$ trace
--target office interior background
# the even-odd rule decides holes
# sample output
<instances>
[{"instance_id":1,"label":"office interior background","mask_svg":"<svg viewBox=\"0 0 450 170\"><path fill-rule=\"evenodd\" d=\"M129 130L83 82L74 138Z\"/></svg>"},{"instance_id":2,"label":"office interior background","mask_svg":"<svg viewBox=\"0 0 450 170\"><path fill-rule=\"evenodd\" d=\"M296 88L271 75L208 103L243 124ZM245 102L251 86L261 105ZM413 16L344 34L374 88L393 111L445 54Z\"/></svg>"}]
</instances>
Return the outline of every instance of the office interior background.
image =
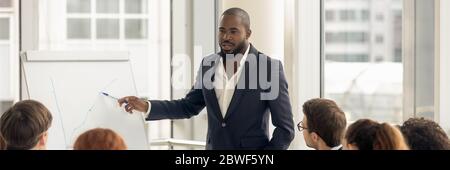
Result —
<instances>
[{"instance_id":1,"label":"office interior background","mask_svg":"<svg viewBox=\"0 0 450 170\"><path fill-rule=\"evenodd\" d=\"M288 80L295 124L302 119L302 104L311 98L323 97L335 100L345 111L349 122L364 118L395 124L399 124L411 117L425 117L436 121L450 133L450 39L450 1L446 0L21 0L0 0L0 112L4 111L26 95L23 85L23 74L20 68L20 51L37 50L100 50L117 49L129 51L138 93L140 97L151 99L178 99L183 97L192 85L194 76L182 79L183 84L171 85L174 71L181 71L193 76L200 65L202 57L219 50L216 36L220 14L229 7L241 7L250 13L253 34L250 41L258 49L283 62ZM148 122L147 128L151 149L203 149L207 126L206 110L190 120L168 120ZM297 132L290 149L307 149L301 133Z\"/></svg>"}]
</instances>

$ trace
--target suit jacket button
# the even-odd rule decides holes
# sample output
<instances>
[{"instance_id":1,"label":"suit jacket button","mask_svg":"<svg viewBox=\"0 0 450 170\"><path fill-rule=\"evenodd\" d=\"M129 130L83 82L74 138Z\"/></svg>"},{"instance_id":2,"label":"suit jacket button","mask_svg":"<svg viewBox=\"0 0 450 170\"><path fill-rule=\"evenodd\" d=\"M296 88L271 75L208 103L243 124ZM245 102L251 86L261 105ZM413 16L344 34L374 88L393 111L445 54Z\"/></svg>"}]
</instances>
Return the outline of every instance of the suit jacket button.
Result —
<instances>
[{"instance_id":1,"label":"suit jacket button","mask_svg":"<svg viewBox=\"0 0 450 170\"><path fill-rule=\"evenodd\" d=\"M226 127L226 123L223 123L221 124L224 129Z\"/></svg>"}]
</instances>

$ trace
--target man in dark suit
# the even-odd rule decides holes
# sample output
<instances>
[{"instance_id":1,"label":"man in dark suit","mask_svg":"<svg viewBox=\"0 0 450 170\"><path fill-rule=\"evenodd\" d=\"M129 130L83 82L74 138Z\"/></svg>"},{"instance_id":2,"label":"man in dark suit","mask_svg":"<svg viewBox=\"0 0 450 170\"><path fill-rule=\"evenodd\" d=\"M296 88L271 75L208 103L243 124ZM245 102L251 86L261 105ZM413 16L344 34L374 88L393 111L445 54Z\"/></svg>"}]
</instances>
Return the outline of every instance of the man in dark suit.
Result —
<instances>
[{"instance_id":1,"label":"man in dark suit","mask_svg":"<svg viewBox=\"0 0 450 170\"><path fill-rule=\"evenodd\" d=\"M222 150L227 149L273 149L280 150L287 149L294 137L294 125L288 91L288 84L285 78L281 62L264 55L251 45L248 40L251 35L249 14L240 8L232 8L225 11L222 16L218 36L221 49L219 53L208 56L203 59L194 86L183 99L171 101L145 101L133 96L125 97L119 100L120 105L126 103L125 109L130 113L135 110L147 113L147 120L176 119L184 119L197 115L206 107L208 115L208 129L206 143L206 149ZM275 127L271 140L269 136L269 114Z\"/></svg>"}]
</instances>

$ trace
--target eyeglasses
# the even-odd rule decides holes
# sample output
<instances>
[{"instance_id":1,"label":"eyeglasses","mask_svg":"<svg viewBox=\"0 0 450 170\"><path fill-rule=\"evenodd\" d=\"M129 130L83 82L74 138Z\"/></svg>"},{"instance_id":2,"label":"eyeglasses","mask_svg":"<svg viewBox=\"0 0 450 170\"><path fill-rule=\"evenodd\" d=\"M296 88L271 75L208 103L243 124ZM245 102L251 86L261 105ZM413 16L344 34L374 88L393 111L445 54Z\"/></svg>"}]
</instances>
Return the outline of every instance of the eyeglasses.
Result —
<instances>
[{"instance_id":1,"label":"eyeglasses","mask_svg":"<svg viewBox=\"0 0 450 170\"><path fill-rule=\"evenodd\" d=\"M308 128L304 127L303 127L302 123L303 125L303 121L302 121L298 123L297 126L298 130L301 132L306 129Z\"/></svg>"}]
</instances>

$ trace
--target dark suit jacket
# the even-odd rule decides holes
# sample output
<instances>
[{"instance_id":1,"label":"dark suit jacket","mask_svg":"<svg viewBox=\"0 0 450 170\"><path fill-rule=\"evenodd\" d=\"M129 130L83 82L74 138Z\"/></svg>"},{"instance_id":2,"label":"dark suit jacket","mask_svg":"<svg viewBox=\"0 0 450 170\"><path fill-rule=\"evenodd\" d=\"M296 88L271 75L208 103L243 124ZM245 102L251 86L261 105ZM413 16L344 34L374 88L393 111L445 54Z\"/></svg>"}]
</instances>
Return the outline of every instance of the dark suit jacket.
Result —
<instances>
[{"instance_id":1,"label":"dark suit jacket","mask_svg":"<svg viewBox=\"0 0 450 170\"><path fill-rule=\"evenodd\" d=\"M251 46L248 54L253 54L258 61L267 61L268 68L271 68L270 62L274 62L278 65L279 73L275 76L279 81L279 92L277 98L269 100L260 100L261 93L268 92L273 89L262 88L258 81L258 88L250 88L249 81L250 70L257 70L261 64L249 64L247 58L244 71L240 75L239 84L243 81L247 83L245 88L236 89L225 117L222 116L214 89L203 86L202 81L204 78L214 80L214 75L215 67L220 58L220 54L215 54L205 57L202 63L207 63L211 60L210 64L201 64L194 86L187 95L183 99L172 101L151 101L151 111L147 120L176 119L183 119L198 115L201 111L206 106L208 118L208 131L206 141L206 149L222 150L231 149L273 149L280 150L287 149L294 137L294 125L288 91L288 84L286 80L281 62L264 55ZM269 114L271 114L272 123L275 127L271 140L269 137ZM267 68L266 73L270 81L271 70Z\"/></svg>"}]
</instances>

